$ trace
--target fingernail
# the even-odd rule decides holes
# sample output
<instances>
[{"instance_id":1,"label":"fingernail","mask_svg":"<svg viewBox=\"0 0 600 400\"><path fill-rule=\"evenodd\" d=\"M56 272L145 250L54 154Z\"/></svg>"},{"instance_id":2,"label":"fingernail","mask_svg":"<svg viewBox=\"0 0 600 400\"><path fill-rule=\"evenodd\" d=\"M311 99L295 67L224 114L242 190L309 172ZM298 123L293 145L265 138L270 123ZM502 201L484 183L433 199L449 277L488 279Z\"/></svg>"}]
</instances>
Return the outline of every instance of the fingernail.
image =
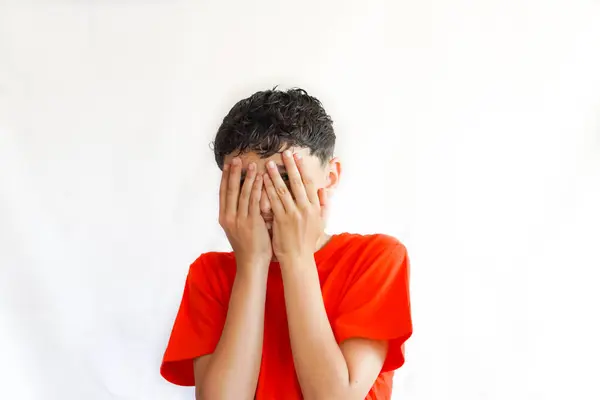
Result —
<instances>
[{"instance_id":1,"label":"fingernail","mask_svg":"<svg viewBox=\"0 0 600 400\"><path fill-rule=\"evenodd\" d=\"M240 159L236 157L237 158L233 158L232 162L234 165L238 165L240 163Z\"/></svg>"},{"instance_id":2,"label":"fingernail","mask_svg":"<svg viewBox=\"0 0 600 400\"><path fill-rule=\"evenodd\" d=\"M297 160L298 158L298 160L302 158L302 157L299 153L295 153L294 155Z\"/></svg>"},{"instance_id":3,"label":"fingernail","mask_svg":"<svg viewBox=\"0 0 600 400\"><path fill-rule=\"evenodd\" d=\"M249 170L252 171L255 169L255 164L253 163L251 163L248 167Z\"/></svg>"},{"instance_id":4,"label":"fingernail","mask_svg":"<svg viewBox=\"0 0 600 400\"><path fill-rule=\"evenodd\" d=\"M290 158L291 156L291 152L289 150L285 150L283 154L285 155L283 156Z\"/></svg>"},{"instance_id":5,"label":"fingernail","mask_svg":"<svg viewBox=\"0 0 600 400\"><path fill-rule=\"evenodd\" d=\"M270 168L274 169L276 166L275 162L272 160L267 163L269 168Z\"/></svg>"},{"instance_id":6,"label":"fingernail","mask_svg":"<svg viewBox=\"0 0 600 400\"><path fill-rule=\"evenodd\" d=\"M227 164L224 164L223 170L226 171L228 171L230 166L229 163L225 163Z\"/></svg>"}]
</instances>

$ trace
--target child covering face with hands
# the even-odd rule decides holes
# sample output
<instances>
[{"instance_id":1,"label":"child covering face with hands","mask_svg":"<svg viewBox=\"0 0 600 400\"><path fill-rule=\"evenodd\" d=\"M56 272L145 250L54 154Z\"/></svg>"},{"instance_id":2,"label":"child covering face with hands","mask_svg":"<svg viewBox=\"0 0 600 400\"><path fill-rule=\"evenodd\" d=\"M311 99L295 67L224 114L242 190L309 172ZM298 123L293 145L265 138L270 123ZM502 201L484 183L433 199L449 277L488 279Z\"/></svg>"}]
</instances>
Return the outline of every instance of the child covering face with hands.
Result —
<instances>
[{"instance_id":1,"label":"child covering face with hands","mask_svg":"<svg viewBox=\"0 0 600 400\"><path fill-rule=\"evenodd\" d=\"M331 120L318 100L299 89L285 91L274 90L259 92L237 103L224 119L215 139L215 158L223 170L219 194L219 220L232 247L233 252L205 252L190 266L181 303L161 367L161 375L174 384L196 386L196 399L390 399L393 372L404 363L404 343L412 334L409 292L409 261L405 247L396 239L385 234L363 235L348 232L331 235L325 233L329 196L339 181L341 163L333 154L335 140Z\"/></svg>"}]
</instances>

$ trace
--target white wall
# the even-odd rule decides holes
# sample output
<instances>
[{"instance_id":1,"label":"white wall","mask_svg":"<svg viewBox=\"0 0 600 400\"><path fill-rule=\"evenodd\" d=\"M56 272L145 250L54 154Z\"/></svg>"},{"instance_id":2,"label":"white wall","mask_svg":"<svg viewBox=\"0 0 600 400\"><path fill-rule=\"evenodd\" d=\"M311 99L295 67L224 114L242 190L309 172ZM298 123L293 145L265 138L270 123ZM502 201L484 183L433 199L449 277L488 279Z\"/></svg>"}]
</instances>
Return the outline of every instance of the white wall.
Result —
<instances>
[{"instance_id":1,"label":"white wall","mask_svg":"<svg viewBox=\"0 0 600 400\"><path fill-rule=\"evenodd\" d=\"M369 1L238 2L210 1L0 1L0 398L15 400L192 399L192 391L170 385L159 376L158 368L179 301L188 264L203 250L227 247L216 221L217 171L208 144L225 112L238 98L274 85L301 86L322 99L335 121L339 137L338 153L346 161L342 186L335 198L331 231L387 232L406 243L412 258L412 292L415 332L407 347L407 363L397 375L395 399L599 399L597 359L600 355L596 286L600 257L600 3L591 0Z\"/></svg>"}]
</instances>

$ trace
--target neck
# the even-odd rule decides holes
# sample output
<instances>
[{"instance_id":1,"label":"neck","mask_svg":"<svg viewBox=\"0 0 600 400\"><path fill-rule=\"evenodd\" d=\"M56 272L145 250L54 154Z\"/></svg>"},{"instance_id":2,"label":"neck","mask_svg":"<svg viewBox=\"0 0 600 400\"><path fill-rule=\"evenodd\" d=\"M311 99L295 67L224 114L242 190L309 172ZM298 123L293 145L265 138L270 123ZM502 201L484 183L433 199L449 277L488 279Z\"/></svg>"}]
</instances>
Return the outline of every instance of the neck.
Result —
<instances>
[{"instance_id":1,"label":"neck","mask_svg":"<svg viewBox=\"0 0 600 400\"><path fill-rule=\"evenodd\" d=\"M324 232L323 232L317 243L316 251L320 250L323 247L328 243L331 237L331 235L329 235Z\"/></svg>"}]
</instances>

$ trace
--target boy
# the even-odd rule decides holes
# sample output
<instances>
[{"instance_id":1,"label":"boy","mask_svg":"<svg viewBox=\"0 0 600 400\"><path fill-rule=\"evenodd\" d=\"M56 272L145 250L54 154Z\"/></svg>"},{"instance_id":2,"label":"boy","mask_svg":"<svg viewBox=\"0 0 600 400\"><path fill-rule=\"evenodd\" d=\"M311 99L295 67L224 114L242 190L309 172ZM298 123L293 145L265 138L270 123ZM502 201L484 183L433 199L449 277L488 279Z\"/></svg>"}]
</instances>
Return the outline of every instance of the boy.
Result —
<instances>
[{"instance_id":1,"label":"boy","mask_svg":"<svg viewBox=\"0 0 600 400\"><path fill-rule=\"evenodd\" d=\"M318 100L300 89L261 91L237 103L224 119L216 135L214 149L217 164L222 170L219 219L234 252L208 252L201 255L190 267L181 303L161 367L162 376L174 384L196 386L196 399L269 400L319 399L334 400L391 399L393 371L404 363L404 343L412 334L409 293L409 261L404 245L388 235L328 234L324 233L329 197L339 182L341 161L333 157L335 138L331 120Z\"/></svg>"}]
</instances>

